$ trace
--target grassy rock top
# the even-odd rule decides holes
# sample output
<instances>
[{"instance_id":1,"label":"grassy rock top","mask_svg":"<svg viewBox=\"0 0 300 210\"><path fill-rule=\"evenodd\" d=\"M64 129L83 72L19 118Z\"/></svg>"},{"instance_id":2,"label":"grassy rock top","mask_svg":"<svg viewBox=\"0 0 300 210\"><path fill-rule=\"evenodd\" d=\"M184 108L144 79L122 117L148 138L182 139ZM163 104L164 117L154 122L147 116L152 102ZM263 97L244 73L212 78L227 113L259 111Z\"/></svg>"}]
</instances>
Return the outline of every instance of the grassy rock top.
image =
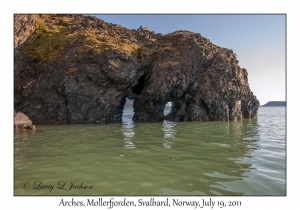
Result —
<instances>
[{"instance_id":1,"label":"grassy rock top","mask_svg":"<svg viewBox=\"0 0 300 210\"><path fill-rule=\"evenodd\" d=\"M84 16L64 15L34 15L35 24L34 26L35 30L23 47L23 53L32 56L33 59L38 59L41 61L48 60L53 62L63 58L63 56L69 48L81 52L88 52L94 55L97 55L104 51L115 51L129 55L133 53L137 50L138 46L136 43L125 41L122 37L114 36L107 30L103 21L92 19L88 19Z\"/></svg>"}]
</instances>

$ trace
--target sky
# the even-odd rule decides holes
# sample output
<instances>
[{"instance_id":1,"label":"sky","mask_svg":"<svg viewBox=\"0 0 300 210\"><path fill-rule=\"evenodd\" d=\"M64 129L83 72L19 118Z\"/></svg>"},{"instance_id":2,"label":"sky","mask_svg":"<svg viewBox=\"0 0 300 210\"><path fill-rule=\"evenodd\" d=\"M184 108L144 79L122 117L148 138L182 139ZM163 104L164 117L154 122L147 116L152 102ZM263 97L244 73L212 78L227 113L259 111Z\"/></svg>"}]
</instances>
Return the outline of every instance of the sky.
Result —
<instances>
[{"instance_id":1,"label":"sky","mask_svg":"<svg viewBox=\"0 0 300 210\"><path fill-rule=\"evenodd\" d=\"M232 49L236 54L241 68L246 68L248 72L248 81L251 89L262 105L270 101L286 101L286 19L286 14L263 15L253 14L252 15L238 14L229 15L213 14L206 15L202 14L175 14L171 15L153 14L137 14L131 15L125 14L105 15L89 14L107 22L121 25L129 29L137 29L141 26L148 27L150 31L164 34L171 33L178 30L186 30L198 33L207 38L213 43L221 47Z\"/></svg>"}]
</instances>

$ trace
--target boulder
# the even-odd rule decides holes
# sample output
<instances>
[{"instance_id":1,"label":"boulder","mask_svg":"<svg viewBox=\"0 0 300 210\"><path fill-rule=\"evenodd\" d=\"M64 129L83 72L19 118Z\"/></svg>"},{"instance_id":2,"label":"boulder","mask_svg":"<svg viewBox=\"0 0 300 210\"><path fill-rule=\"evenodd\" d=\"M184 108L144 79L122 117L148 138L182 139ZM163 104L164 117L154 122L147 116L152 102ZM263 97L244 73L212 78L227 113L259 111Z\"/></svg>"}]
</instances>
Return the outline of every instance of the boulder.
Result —
<instances>
[{"instance_id":1,"label":"boulder","mask_svg":"<svg viewBox=\"0 0 300 210\"><path fill-rule=\"evenodd\" d=\"M33 123L32 122L28 117L28 116L21 112L18 112L14 114L14 128L17 129L21 129L25 130L23 129L32 130L36 130L35 126L31 124Z\"/></svg>"}]
</instances>

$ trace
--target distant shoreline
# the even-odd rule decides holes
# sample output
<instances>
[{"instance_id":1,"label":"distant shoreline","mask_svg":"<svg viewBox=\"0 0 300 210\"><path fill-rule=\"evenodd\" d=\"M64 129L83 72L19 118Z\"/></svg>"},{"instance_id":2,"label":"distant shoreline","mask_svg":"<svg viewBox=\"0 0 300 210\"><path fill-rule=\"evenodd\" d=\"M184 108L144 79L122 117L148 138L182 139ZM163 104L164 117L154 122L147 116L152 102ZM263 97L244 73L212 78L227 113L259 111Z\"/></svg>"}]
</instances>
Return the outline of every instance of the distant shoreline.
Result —
<instances>
[{"instance_id":1,"label":"distant shoreline","mask_svg":"<svg viewBox=\"0 0 300 210\"><path fill-rule=\"evenodd\" d=\"M260 107L269 107L270 106L275 107L282 106L280 107L285 107L286 105L286 101L270 101L265 104Z\"/></svg>"}]
</instances>

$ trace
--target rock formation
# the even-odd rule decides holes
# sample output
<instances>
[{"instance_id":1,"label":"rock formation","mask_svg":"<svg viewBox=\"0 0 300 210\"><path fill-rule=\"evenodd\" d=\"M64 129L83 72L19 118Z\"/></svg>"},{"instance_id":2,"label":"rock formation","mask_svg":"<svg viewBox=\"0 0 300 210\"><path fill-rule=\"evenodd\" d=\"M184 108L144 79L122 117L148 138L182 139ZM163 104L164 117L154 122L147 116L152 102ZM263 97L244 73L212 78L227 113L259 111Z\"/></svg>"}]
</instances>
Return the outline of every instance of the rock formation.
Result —
<instances>
[{"instance_id":1,"label":"rock formation","mask_svg":"<svg viewBox=\"0 0 300 210\"><path fill-rule=\"evenodd\" d=\"M31 34L35 29L34 25L35 21L33 16L31 15L20 15L16 14L14 17L14 47L16 47L24 42Z\"/></svg>"},{"instance_id":2,"label":"rock formation","mask_svg":"<svg viewBox=\"0 0 300 210\"><path fill-rule=\"evenodd\" d=\"M18 130L19 129L25 130L23 129L32 130L36 130L36 129L34 125L32 125L32 121L24 114L20 112L16 113L15 112L14 119L14 128Z\"/></svg>"},{"instance_id":3,"label":"rock formation","mask_svg":"<svg viewBox=\"0 0 300 210\"><path fill-rule=\"evenodd\" d=\"M134 99L134 121L160 121L164 119L178 121L239 120L243 118L256 118L259 102L250 90L247 77L247 71L239 66L235 53L231 50L217 46L199 34L186 31L178 31L166 35L158 34L142 27L136 30L130 30L118 25L106 23L94 17L79 15L30 15L22 18L22 15L15 15L15 23L21 18L22 22L15 31L24 31L15 35L14 104L16 110L24 112L36 124L80 123L91 122L98 122L107 123L120 122L126 98ZM167 102L172 102L171 112L168 116L164 116L163 111ZM35 30L31 30L33 24Z\"/></svg>"}]
</instances>

